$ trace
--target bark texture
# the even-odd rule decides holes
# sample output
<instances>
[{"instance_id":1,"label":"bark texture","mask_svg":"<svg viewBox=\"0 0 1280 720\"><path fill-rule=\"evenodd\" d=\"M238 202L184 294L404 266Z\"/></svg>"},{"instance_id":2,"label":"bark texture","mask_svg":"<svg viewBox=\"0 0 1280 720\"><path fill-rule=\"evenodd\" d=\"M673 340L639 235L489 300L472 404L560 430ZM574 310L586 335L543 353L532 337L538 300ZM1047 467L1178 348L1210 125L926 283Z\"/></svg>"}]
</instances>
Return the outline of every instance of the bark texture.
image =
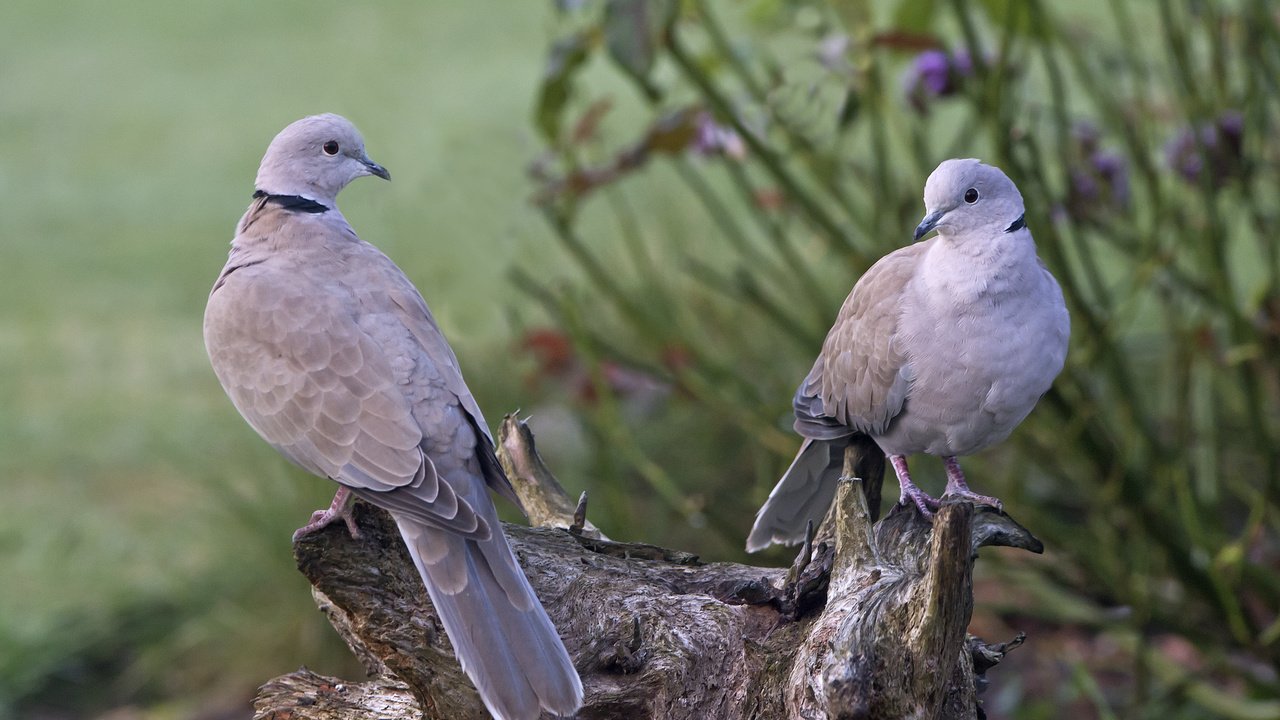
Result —
<instances>
[{"instance_id":1,"label":"bark texture","mask_svg":"<svg viewBox=\"0 0 1280 720\"><path fill-rule=\"evenodd\" d=\"M585 499L575 506L540 460L527 427L509 415L498 439L503 463L537 527L504 525L514 550L559 631L583 679L587 701L577 718L743 718L801 718L812 720L867 718L982 718L978 690L986 684L985 673L1022 639L993 646L965 634L972 609L972 569L978 547L1001 544L1041 552L1039 541L1005 514L965 502L946 502L931 524L913 510L898 505L874 524L860 480L842 481L830 514L790 569L701 562L696 556L651 545L611 542L585 521ZM299 540L293 547L299 568L312 584L317 603L368 670L369 680L354 683L301 671L267 682L255 702L256 718L300 720L372 720L379 718L479 719L489 717L458 663L390 517L364 504L356 514L362 537L353 540L339 524ZM846 458L846 474L859 459L851 452Z\"/></svg>"}]
</instances>

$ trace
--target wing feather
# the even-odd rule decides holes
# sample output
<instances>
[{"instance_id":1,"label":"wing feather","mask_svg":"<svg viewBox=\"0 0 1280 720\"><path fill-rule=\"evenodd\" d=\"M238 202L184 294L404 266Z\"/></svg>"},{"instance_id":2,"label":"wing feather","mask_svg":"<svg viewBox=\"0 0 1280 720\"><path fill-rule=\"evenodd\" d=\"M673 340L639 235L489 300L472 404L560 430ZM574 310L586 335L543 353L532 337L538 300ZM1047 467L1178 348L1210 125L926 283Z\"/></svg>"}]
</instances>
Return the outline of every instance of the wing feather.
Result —
<instances>
[{"instance_id":1,"label":"wing feather","mask_svg":"<svg viewBox=\"0 0 1280 720\"><path fill-rule=\"evenodd\" d=\"M494 439L477 402L463 379L457 359L421 295L407 278L396 268L392 278L387 278L386 286L389 301L399 310L399 317L426 353L432 366L439 375L438 381L447 393L461 408L476 440L474 448L470 449L480 461L480 468L487 485L523 511L523 506L502 469L496 455Z\"/></svg>"},{"instance_id":2,"label":"wing feather","mask_svg":"<svg viewBox=\"0 0 1280 720\"><path fill-rule=\"evenodd\" d=\"M255 430L293 462L310 471L348 485L360 497L428 525L480 540L491 536L488 524L440 478L424 449L428 442L379 342L360 327L357 316L339 294L316 292L305 283L283 283L269 276L269 268L253 266L223 279L206 312L206 340L214 369L237 408Z\"/></svg>"},{"instance_id":3,"label":"wing feather","mask_svg":"<svg viewBox=\"0 0 1280 720\"><path fill-rule=\"evenodd\" d=\"M830 440L857 432L874 435L883 432L903 407L910 384L910 368L896 341L902 294L932 239L897 250L882 258L862 276L846 299L809 374L800 385L793 401L795 428L801 435L819 440Z\"/></svg>"}]
</instances>

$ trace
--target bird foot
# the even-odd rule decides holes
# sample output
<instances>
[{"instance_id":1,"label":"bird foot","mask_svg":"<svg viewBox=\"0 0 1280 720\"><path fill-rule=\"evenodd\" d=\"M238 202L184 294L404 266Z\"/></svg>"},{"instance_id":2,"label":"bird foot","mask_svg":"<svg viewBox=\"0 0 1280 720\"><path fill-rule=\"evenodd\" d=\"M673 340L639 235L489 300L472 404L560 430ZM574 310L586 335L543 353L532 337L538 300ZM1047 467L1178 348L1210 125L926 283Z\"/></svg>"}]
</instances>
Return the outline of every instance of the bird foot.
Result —
<instances>
[{"instance_id":1,"label":"bird foot","mask_svg":"<svg viewBox=\"0 0 1280 720\"><path fill-rule=\"evenodd\" d=\"M933 511L940 507L939 501L928 495L912 482L907 466L905 456L891 454L887 456L899 480L900 486L900 504L906 505L908 501L915 505L925 519L930 521L933 517Z\"/></svg>"},{"instance_id":2,"label":"bird foot","mask_svg":"<svg viewBox=\"0 0 1280 720\"><path fill-rule=\"evenodd\" d=\"M353 506L348 503L351 493L346 487L342 487L337 492L329 508L315 511L311 516L308 523L294 532L292 538L295 542L301 538L322 529L339 520L343 521L346 526L351 537L356 540L361 537L353 515Z\"/></svg>"},{"instance_id":3,"label":"bird foot","mask_svg":"<svg viewBox=\"0 0 1280 720\"><path fill-rule=\"evenodd\" d=\"M943 497L955 497L972 502L976 505L988 505L1003 513L1003 504L1001 500L995 497L978 494L967 488L948 488Z\"/></svg>"},{"instance_id":4,"label":"bird foot","mask_svg":"<svg viewBox=\"0 0 1280 720\"><path fill-rule=\"evenodd\" d=\"M964 474L955 456L943 458L948 480L944 493L944 497L955 496L961 499L970 501L976 505L987 505L1003 512L1003 504L998 498L977 494L968 487Z\"/></svg>"},{"instance_id":5,"label":"bird foot","mask_svg":"<svg viewBox=\"0 0 1280 720\"><path fill-rule=\"evenodd\" d=\"M909 503L913 504L919 511L926 520L932 520L935 511L941 507L940 501L930 496L917 487L913 486L911 488L903 488L899 503L905 505Z\"/></svg>"}]
</instances>

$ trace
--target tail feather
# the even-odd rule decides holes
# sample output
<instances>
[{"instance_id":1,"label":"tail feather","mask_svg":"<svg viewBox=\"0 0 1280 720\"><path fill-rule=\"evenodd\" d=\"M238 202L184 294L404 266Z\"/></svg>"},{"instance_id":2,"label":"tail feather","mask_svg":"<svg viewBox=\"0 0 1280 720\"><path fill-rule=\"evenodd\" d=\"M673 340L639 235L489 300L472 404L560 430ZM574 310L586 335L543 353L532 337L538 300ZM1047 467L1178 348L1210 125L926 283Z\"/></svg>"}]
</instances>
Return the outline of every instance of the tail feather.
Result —
<instances>
[{"instance_id":1,"label":"tail feather","mask_svg":"<svg viewBox=\"0 0 1280 720\"><path fill-rule=\"evenodd\" d=\"M834 440L806 439L792 464L771 492L769 497L759 511L746 545L748 552L756 552L774 543L794 544L803 540L808 521L821 522L833 499L843 460L843 449L848 443L848 437Z\"/></svg>"},{"instance_id":2,"label":"tail feather","mask_svg":"<svg viewBox=\"0 0 1280 720\"><path fill-rule=\"evenodd\" d=\"M462 667L474 683L490 713L501 720L534 720L545 709L556 715L571 716L582 705L582 684L563 643L512 554L494 513L491 521L495 530L489 540L475 541L396 515L398 525Z\"/></svg>"}]
</instances>

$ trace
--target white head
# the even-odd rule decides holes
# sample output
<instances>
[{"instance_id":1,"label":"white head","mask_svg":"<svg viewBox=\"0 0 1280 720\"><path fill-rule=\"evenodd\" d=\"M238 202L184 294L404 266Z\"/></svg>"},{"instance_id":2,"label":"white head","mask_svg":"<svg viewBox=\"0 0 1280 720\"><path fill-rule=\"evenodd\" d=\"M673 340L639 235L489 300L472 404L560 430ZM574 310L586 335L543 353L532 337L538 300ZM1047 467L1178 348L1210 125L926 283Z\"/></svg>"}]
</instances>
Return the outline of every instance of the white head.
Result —
<instances>
[{"instance_id":1,"label":"white head","mask_svg":"<svg viewBox=\"0 0 1280 720\"><path fill-rule=\"evenodd\" d=\"M986 237L996 237L999 233L1015 231L1023 226L1024 206L1021 195L1014 183L998 168L984 164L975 159L950 159L941 163L928 178L924 191L926 215L915 231L916 241L935 228L942 237L956 237L977 231Z\"/></svg>"},{"instance_id":2,"label":"white head","mask_svg":"<svg viewBox=\"0 0 1280 720\"><path fill-rule=\"evenodd\" d=\"M362 136L350 121L336 114L321 114L307 117L288 125L271 142L262 160L255 183L255 189L274 195L298 195L335 208L337 194L351 181L364 175L373 175L390 180L390 175L386 169L370 160L366 153Z\"/></svg>"}]
</instances>

